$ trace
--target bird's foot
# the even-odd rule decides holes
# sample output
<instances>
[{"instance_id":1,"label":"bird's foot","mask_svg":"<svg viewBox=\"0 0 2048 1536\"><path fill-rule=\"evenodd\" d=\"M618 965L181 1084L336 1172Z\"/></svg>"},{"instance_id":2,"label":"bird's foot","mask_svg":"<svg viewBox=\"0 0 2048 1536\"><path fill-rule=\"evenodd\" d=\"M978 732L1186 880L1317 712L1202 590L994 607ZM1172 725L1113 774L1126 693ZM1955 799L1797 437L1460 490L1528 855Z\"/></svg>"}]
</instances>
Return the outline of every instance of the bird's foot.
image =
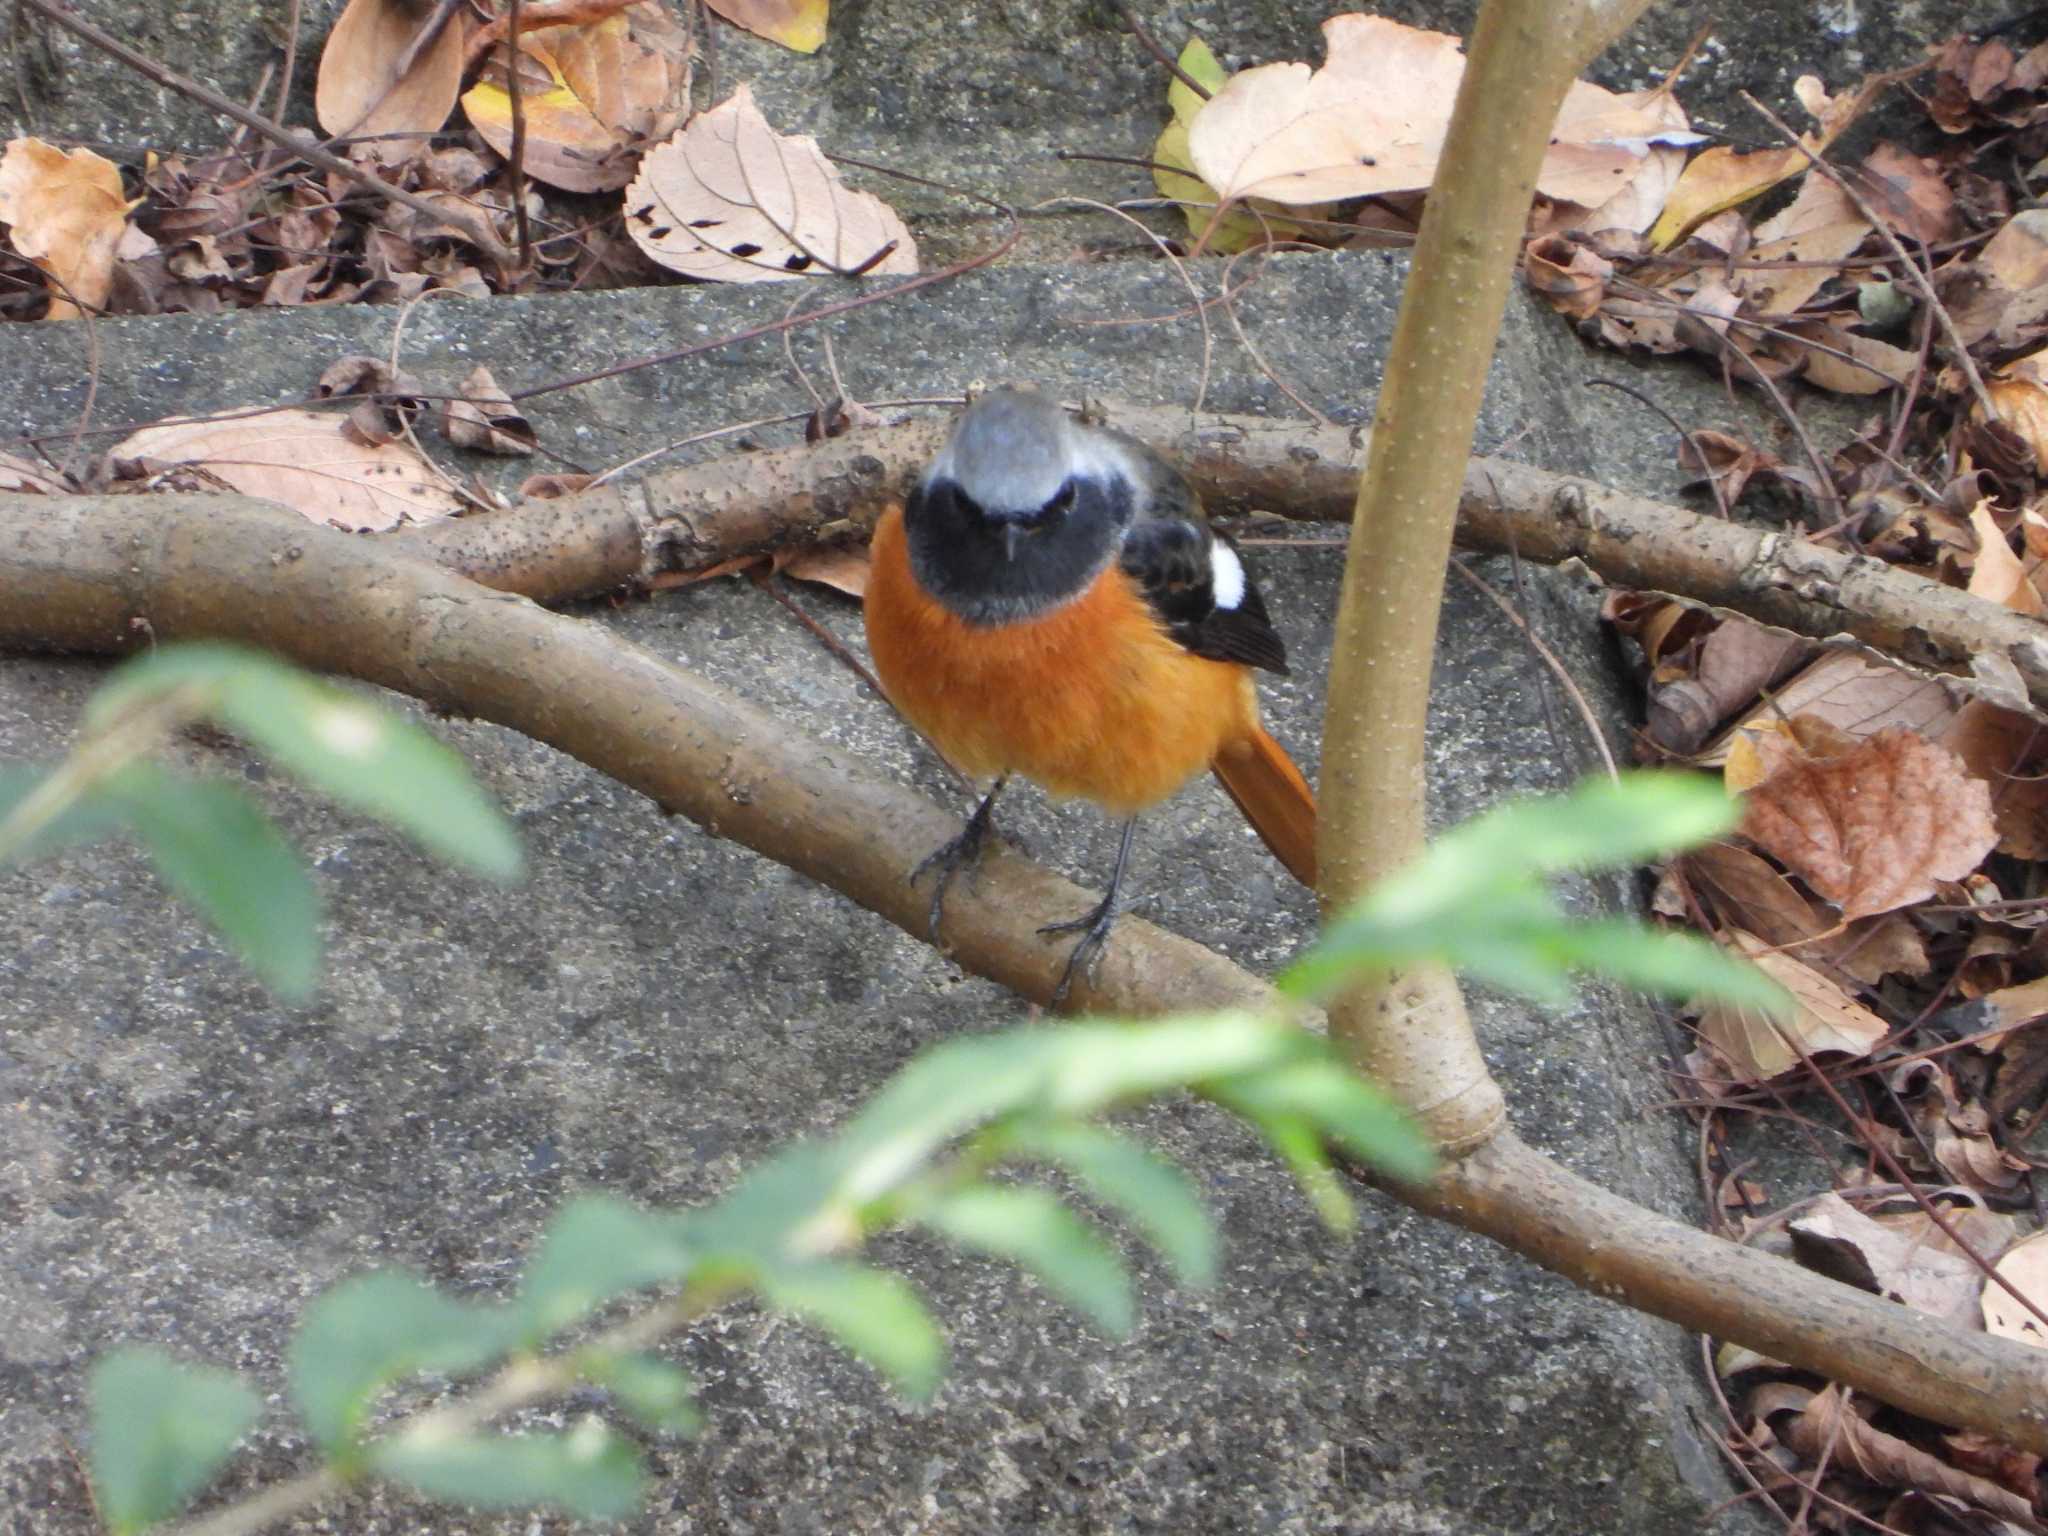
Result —
<instances>
[{"instance_id":1,"label":"bird's foot","mask_svg":"<svg viewBox=\"0 0 2048 1536\"><path fill-rule=\"evenodd\" d=\"M977 862L992 830L993 791L968 820L962 831L920 862L911 872L909 880L913 887L930 872L937 870L937 880L932 895L928 918L928 937L937 940L946 890L956 874Z\"/></svg>"},{"instance_id":2,"label":"bird's foot","mask_svg":"<svg viewBox=\"0 0 2048 1536\"><path fill-rule=\"evenodd\" d=\"M1092 982L1100 962L1102 950L1122 908L1119 891L1113 888L1098 905L1077 919L1045 925L1036 930L1044 936L1078 932L1082 935L1071 951L1060 980L1051 998L1051 1005L1056 1008L1064 1002L1076 975L1084 975Z\"/></svg>"}]
</instances>

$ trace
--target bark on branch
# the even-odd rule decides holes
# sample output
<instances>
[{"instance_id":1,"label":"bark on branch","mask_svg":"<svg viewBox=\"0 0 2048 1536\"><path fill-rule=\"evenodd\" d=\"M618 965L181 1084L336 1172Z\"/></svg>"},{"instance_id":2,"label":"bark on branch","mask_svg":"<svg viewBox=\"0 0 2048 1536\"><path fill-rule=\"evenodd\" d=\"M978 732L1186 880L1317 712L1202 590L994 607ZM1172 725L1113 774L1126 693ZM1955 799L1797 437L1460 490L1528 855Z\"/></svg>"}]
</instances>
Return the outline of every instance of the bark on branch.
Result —
<instances>
[{"instance_id":1,"label":"bark on branch","mask_svg":"<svg viewBox=\"0 0 2048 1536\"><path fill-rule=\"evenodd\" d=\"M1616 586L1655 590L1720 607L1814 638L1850 636L1917 666L1967 676L1984 656L2011 663L2038 709L2048 710L2048 624L1891 565L1808 542L1794 534L1734 523L1505 459L1476 458L1466 470L1456 533L1460 547L1552 563L1577 558ZM808 540L864 536L883 502L902 493L936 449L947 423L921 421L866 430L817 445L735 455L653 476L648 481L399 532L386 538L493 587L549 601L588 596ZM1305 520L1348 522L1369 434L1247 416L1205 416L1191 428L1185 411L1118 405L1107 412L1111 423L1160 447L1185 467L1213 512L1265 511Z\"/></svg>"},{"instance_id":2,"label":"bark on branch","mask_svg":"<svg viewBox=\"0 0 2048 1536\"><path fill-rule=\"evenodd\" d=\"M232 497L0 497L0 650L118 653L141 642L140 618L157 638L233 638L270 648L303 664L381 683L464 714L495 720L555 745L705 826L816 878L920 937L927 904L903 879L912 860L956 829L959 818L599 626L549 613L518 596L490 592L407 553L424 539L369 539L316 528L268 504ZM1941 1422L1981 1429L2048 1453L2048 1355L1981 1334L1965 1334L1888 1302L1666 1220L1577 1179L1507 1134L1454 1163L1431 1188L1395 1191L1406 1202L1488 1236L1600 1292L1825 1374ZM1034 999L1049 997L1064 951L1041 944L1034 927L1082 906L1084 893L1012 851L993 848L977 885L962 883L948 904L945 936L961 963ZM1270 1004L1270 990L1223 958L1136 919L1125 918L1084 1001L1094 1008L1136 1011ZM642 552L643 513L626 498L615 520L570 518L574 536L598 528L590 547ZM499 570L534 569L498 550Z\"/></svg>"}]
</instances>

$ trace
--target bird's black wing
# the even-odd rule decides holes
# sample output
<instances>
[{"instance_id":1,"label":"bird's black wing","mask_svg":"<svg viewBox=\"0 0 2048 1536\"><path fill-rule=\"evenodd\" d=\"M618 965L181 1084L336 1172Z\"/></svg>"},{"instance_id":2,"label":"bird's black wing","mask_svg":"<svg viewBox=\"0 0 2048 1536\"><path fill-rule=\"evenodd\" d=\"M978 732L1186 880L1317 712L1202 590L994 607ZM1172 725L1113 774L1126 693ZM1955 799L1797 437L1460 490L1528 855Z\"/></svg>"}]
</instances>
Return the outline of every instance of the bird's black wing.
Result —
<instances>
[{"instance_id":1,"label":"bird's black wing","mask_svg":"<svg viewBox=\"0 0 2048 1536\"><path fill-rule=\"evenodd\" d=\"M1196 655L1236 663L1287 674L1285 645L1272 625L1263 602L1233 544L1196 519L1172 516L1139 516L1125 532L1120 559L1121 569L1140 589L1175 641Z\"/></svg>"}]
</instances>

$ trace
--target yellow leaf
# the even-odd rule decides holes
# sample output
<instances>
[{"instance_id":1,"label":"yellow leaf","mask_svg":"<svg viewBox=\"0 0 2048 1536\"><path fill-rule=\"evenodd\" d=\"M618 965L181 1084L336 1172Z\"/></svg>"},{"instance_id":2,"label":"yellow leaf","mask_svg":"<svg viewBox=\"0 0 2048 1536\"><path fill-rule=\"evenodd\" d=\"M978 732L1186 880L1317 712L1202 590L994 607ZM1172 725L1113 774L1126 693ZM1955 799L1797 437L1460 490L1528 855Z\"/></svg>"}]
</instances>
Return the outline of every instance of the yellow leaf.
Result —
<instances>
[{"instance_id":1,"label":"yellow leaf","mask_svg":"<svg viewBox=\"0 0 2048 1536\"><path fill-rule=\"evenodd\" d=\"M17 252L57 279L62 288L53 288L46 319L77 317L81 305L95 309L104 306L110 290L114 265L130 232L126 216L133 205L124 198L119 170L113 163L87 149L67 152L35 137L11 139L0 157L0 222L11 226L10 241Z\"/></svg>"},{"instance_id":2,"label":"yellow leaf","mask_svg":"<svg viewBox=\"0 0 2048 1536\"><path fill-rule=\"evenodd\" d=\"M829 0L705 0L710 9L737 25L798 52L814 53L825 41Z\"/></svg>"}]
</instances>

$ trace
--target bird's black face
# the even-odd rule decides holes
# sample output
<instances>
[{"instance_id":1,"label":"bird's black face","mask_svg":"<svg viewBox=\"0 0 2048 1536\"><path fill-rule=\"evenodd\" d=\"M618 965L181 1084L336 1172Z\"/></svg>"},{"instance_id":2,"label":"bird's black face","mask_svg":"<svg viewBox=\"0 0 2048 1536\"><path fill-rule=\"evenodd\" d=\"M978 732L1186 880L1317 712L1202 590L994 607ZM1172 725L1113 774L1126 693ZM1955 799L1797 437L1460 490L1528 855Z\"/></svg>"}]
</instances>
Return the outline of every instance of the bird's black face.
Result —
<instances>
[{"instance_id":1,"label":"bird's black face","mask_svg":"<svg viewBox=\"0 0 2048 1536\"><path fill-rule=\"evenodd\" d=\"M905 507L912 571L933 597L971 624L1006 624L1044 613L1081 594L1111 562L1133 511L1133 490L1121 476L1069 475L1047 501L1029 508L983 506L952 478L940 475L917 487Z\"/></svg>"}]
</instances>

